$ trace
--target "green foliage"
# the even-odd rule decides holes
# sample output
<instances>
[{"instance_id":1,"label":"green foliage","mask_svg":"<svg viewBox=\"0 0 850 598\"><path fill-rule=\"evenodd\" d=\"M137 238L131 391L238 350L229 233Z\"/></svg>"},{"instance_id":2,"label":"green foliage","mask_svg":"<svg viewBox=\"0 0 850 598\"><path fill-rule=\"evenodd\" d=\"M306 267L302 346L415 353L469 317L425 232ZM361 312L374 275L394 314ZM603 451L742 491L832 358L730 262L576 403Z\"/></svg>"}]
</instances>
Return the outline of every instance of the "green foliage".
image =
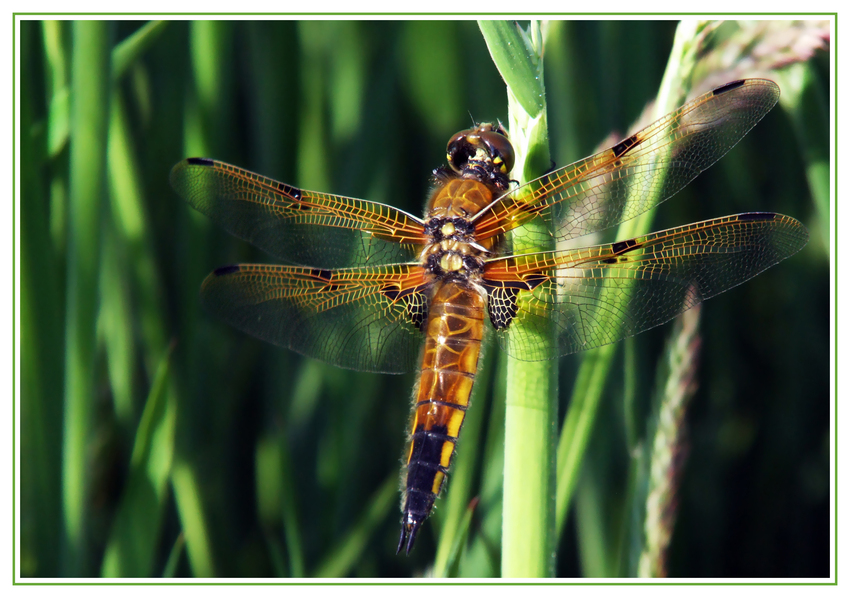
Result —
<instances>
[{"instance_id":1,"label":"green foliage","mask_svg":"<svg viewBox=\"0 0 850 598\"><path fill-rule=\"evenodd\" d=\"M400 577L429 574L481 577L500 575L507 357L489 346L449 483L410 558L394 555L399 529L397 470L404 446L414 375L384 376L336 369L250 338L208 317L200 308L197 289L208 271L233 262L274 260L223 232L183 203L168 185L169 168L187 155L218 158L298 186L385 202L417 215L428 192L430 170L445 161L445 141L470 121L508 119L505 88L475 22L85 22L21 22L21 310L20 565L23 576ZM703 359L689 415L690 458L685 463L668 568L670 576L825 576L828 572L829 385L828 200L826 54L777 74L763 56L789 56L768 27L742 48L763 48L757 73L700 62L710 48L742 38L730 26L698 33L697 72L774 78L797 101L777 107L732 153L658 210L653 230L743 211L779 211L803 220L814 237L804 252L711 302L703 309ZM558 409L565 415L557 456L557 576L624 575L630 514L629 451L644 438L626 439L627 418L634 436L643 434L666 326L636 338L626 374L616 345L551 363L559 369ZM551 22L543 38L548 128L552 157L559 166L588 155L613 131L617 142L658 92L674 39L674 22ZM694 80L674 102L697 94Z\"/></svg>"}]
</instances>

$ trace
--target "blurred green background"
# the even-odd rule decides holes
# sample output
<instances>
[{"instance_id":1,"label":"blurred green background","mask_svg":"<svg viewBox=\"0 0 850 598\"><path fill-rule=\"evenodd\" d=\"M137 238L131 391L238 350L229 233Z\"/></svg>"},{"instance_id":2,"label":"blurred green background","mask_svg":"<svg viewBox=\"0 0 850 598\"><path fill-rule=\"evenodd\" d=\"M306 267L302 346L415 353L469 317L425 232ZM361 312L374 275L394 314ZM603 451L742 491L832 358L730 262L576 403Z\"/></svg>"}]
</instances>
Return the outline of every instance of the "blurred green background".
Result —
<instances>
[{"instance_id":1,"label":"blurred green background","mask_svg":"<svg viewBox=\"0 0 850 598\"><path fill-rule=\"evenodd\" d=\"M474 121L507 119L505 89L474 21L144 22L21 22L21 436L20 571L23 576L405 577L429 573L454 490L462 511L473 496L479 500L451 553L449 575L498 576L505 355L489 349L449 484L410 557L395 556L399 525L399 471L415 377L365 374L330 367L248 337L203 314L198 301L199 283L215 267L242 261L274 260L217 228L182 202L168 185L169 169L187 155L217 158L301 187L380 201L418 215L428 189L430 170L443 162L447 139ZM769 31L739 51L737 76L771 75L783 89L783 101L728 156L658 210L655 230L747 210L789 213L808 226L812 239L803 251L748 283L705 304L702 325L703 356L689 418L689 443L668 567L672 577L823 577L829 575L829 438L828 55L820 50L808 61ZM590 154L612 132L621 139L658 89L675 33L676 22L551 22L544 57L552 158L560 166ZM558 551L557 576L620 576L628 523L628 466L623 394L648 402L668 325L629 340L632 368L626 376L618 350ZM565 411L581 356L560 359L560 410ZM781 25L796 39L817 38L816 27ZM717 46L736 40L732 24L718 33ZM800 62L775 73L770 66Z\"/></svg>"}]
</instances>

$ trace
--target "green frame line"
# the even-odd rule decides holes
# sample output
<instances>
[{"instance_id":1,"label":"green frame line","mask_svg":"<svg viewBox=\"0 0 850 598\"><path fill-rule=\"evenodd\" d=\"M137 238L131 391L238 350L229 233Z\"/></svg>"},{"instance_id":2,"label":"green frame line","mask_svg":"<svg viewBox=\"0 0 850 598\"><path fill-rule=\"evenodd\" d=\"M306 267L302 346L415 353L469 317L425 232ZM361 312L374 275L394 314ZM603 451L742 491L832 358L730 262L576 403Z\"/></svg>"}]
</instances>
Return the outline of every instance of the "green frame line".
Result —
<instances>
[{"instance_id":1,"label":"green frame line","mask_svg":"<svg viewBox=\"0 0 850 598\"><path fill-rule=\"evenodd\" d=\"M414 582L395 581L339 582L216 582L188 580L184 582L164 581L129 582L117 581L66 582L22 581L18 576L17 509L16 494L18 438L15 430L18 419L17 400L12 401L13 474L12 489L12 543L13 585L36 586L94 586L98 585L123 586L180 586L184 585L217 586L407 586ZM259 12L255 13L217 12L205 13L183 12L166 13L156 12L13 12L13 66L17 64L18 27L21 17L128 16L147 16L254 17L287 15L293 17L316 16L344 16L359 17L384 16L415 17L419 16L474 17L481 13L405 12L347 12L331 13L309 12ZM836 483L833 497L834 533L834 581L788 582L698 582L676 581L665 582L628 580L611 582L543 581L528 583L507 581L501 582L476 582L472 583L439 581L427 584L435 586L527 586L531 585L554 586L672 586L708 585L713 586L803 586L838 585L838 486ZM22 133L16 129L12 139L12 345L12 374L13 396L17 397L17 343L19 311L16 300L19 290L16 284L18 255L16 230L17 214L16 199L19 182L16 176L19 159L17 138ZM838 29L838 12L628 12L606 13L582 12L545 12L541 13L519 13L520 16L542 16L559 17L582 16L612 17L623 16L735 16L809 16L832 17L836 33ZM837 341L836 337L834 360L835 372L834 376L835 390L832 407L835 420L833 433L834 451L832 455L834 479L838 479L838 394L839 386ZM834 112L830 115L833 119L832 165L838 164L838 116L839 96L837 83L833 90ZM830 231L833 235L833 270L829 273L837 281L838 265L838 204L832 200L830 207L834 215L834 221ZM17 79L13 74L12 91L12 113L14 130L18 119L17 97L18 91ZM837 37L831 37L829 51L833 63L833 76L838 77ZM838 299L838 287L836 283L832 298L834 302L833 312L835 331L839 322ZM833 198L838 197L839 182L838 168L833 167ZM519 15L505 12L488 14L492 17Z\"/></svg>"}]
</instances>

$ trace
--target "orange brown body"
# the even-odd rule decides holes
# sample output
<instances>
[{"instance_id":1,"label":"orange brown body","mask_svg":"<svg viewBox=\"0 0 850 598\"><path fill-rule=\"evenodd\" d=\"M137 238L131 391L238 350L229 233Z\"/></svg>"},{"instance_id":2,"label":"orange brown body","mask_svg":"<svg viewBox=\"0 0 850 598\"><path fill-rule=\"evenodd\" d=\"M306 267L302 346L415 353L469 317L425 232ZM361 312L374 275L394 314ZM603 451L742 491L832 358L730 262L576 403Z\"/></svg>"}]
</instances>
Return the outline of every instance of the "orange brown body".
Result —
<instances>
[{"instance_id":1,"label":"orange brown body","mask_svg":"<svg viewBox=\"0 0 850 598\"><path fill-rule=\"evenodd\" d=\"M405 469L402 527L398 550L402 549L406 541L409 550L423 521L430 515L435 501L444 485L469 403L478 365L483 339L487 293L480 284L484 257L497 240L493 236L480 245L462 231L463 221L488 205L499 187L470 178L452 178L432 192L425 227L434 231L433 242L422 251L421 262L434 280L424 330L426 337L419 380L416 390L411 431Z\"/></svg>"}]
</instances>

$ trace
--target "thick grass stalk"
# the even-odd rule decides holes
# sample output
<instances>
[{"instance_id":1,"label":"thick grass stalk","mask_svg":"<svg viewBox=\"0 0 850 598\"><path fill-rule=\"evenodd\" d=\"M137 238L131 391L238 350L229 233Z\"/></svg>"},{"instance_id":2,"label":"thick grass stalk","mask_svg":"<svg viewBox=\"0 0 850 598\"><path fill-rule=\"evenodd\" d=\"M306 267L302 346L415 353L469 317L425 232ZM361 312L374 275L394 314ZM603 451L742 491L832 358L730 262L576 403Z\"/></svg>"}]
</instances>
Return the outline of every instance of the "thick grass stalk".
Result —
<instances>
[{"instance_id":1,"label":"thick grass stalk","mask_svg":"<svg viewBox=\"0 0 850 598\"><path fill-rule=\"evenodd\" d=\"M106 189L106 157L110 86L110 25L99 21L80 21L74 23L71 80L73 95L71 114L70 183L68 221L68 255L66 325L63 487L64 518L67 533L66 574L83 576L89 573L86 543L87 515L86 503L88 482L87 449L91 437L94 402L94 362L100 244L100 216Z\"/></svg>"},{"instance_id":2,"label":"thick grass stalk","mask_svg":"<svg viewBox=\"0 0 850 598\"><path fill-rule=\"evenodd\" d=\"M506 404L506 425L502 555L502 576L507 577L548 577L554 574L554 445L557 411L557 361L523 362L511 359L508 364ZM508 86L509 128L517 159L512 175L522 183L540 175L548 166L548 137L545 98L543 90L542 37L540 24L532 23L528 33L520 31L516 25L503 22L487 22L480 25L492 56ZM539 335L555 334L553 330L527 330L516 321L510 334ZM525 243L518 247L515 241L514 253L529 253L553 248ZM552 340L541 340L544 345L552 346Z\"/></svg>"},{"instance_id":3,"label":"thick grass stalk","mask_svg":"<svg viewBox=\"0 0 850 598\"><path fill-rule=\"evenodd\" d=\"M171 482L185 540L185 546L191 569L194 576L203 578L215 576L214 553L205 514L203 492L196 474L186 462L175 460L171 476Z\"/></svg>"},{"instance_id":4,"label":"thick grass stalk","mask_svg":"<svg viewBox=\"0 0 850 598\"><path fill-rule=\"evenodd\" d=\"M397 498L398 478L396 474L391 474L375 491L367 502L369 507L362 512L357 520L348 531L335 545L310 576L316 578L337 578L351 575L356 565L366 549L370 539L376 529L385 518L387 512L391 509Z\"/></svg>"},{"instance_id":5,"label":"thick grass stalk","mask_svg":"<svg viewBox=\"0 0 850 598\"><path fill-rule=\"evenodd\" d=\"M46 151L46 142L25 134L20 138L20 185L29 210L20 219L20 269L21 375L12 379L13 384L20 384L21 399L20 420L20 511L13 512L13 517L20 515L20 550L18 554L21 575L47 577L59 574L59 552L55 548L62 545L63 526L60 484L62 398L63 378L62 315L64 303L59 280L60 264L53 250L47 206L48 186L41 169ZM36 117L37 95L31 87L21 86L20 131L31 131ZM24 21L21 25L21 47L27 48L38 32L39 24ZM39 55L25 51L21 56L21 73L38 72ZM16 206L13 201L13 222L17 221Z\"/></svg>"},{"instance_id":6,"label":"thick grass stalk","mask_svg":"<svg viewBox=\"0 0 850 598\"><path fill-rule=\"evenodd\" d=\"M558 534L562 532L579 471L596 418L603 389L617 345L607 345L584 354L559 442L557 456L557 486L556 513ZM696 48L694 42L706 25L702 22L694 20L680 22L656 102L655 116L659 118L682 103L688 92L688 82L696 57ZM618 229L616 239L626 239L648 233L655 210L650 210L640 216L625 222Z\"/></svg>"},{"instance_id":7,"label":"thick grass stalk","mask_svg":"<svg viewBox=\"0 0 850 598\"><path fill-rule=\"evenodd\" d=\"M154 574L153 567L156 560L156 551L160 536L160 523L164 513L174 447L174 432L176 412L173 396L169 391L169 369L173 346L161 360L136 432L128 480L115 517L101 567L101 577L149 577Z\"/></svg>"},{"instance_id":8,"label":"thick grass stalk","mask_svg":"<svg viewBox=\"0 0 850 598\"><path fill-rule=\"evenodd\" d=\"M200 430L191 424L189 414L207 407L203 402L209 400L205 371L210 355L207 347L192 342L183 354L179 369L184 382L177 397L178 411L172 481L177 509L185 537L185 547L193 574L199 577L211 577L219 568L213 548L219 529L209 524L212 514L222 509L223 496L204 492L203 488L208 482L198 464L202 457L195 449ZM231 24L219 21L195 21L189 25L189 44L193 79L184 117L185 156L206 156L219 154L223 144L219 141L227 129L229 88L226 81L226 58L231 41ZM206 259L209 249L209 227L200 214L189 214L194 223L180 233L186 237L185 267L182 279L180 314L183 329L189 338L199 332L198 285L208 267ZM218 423L212 419L208 420L211 426ZM219 394L212 394L213 399L218 399Z\"/></svg>"}]
</instances>

